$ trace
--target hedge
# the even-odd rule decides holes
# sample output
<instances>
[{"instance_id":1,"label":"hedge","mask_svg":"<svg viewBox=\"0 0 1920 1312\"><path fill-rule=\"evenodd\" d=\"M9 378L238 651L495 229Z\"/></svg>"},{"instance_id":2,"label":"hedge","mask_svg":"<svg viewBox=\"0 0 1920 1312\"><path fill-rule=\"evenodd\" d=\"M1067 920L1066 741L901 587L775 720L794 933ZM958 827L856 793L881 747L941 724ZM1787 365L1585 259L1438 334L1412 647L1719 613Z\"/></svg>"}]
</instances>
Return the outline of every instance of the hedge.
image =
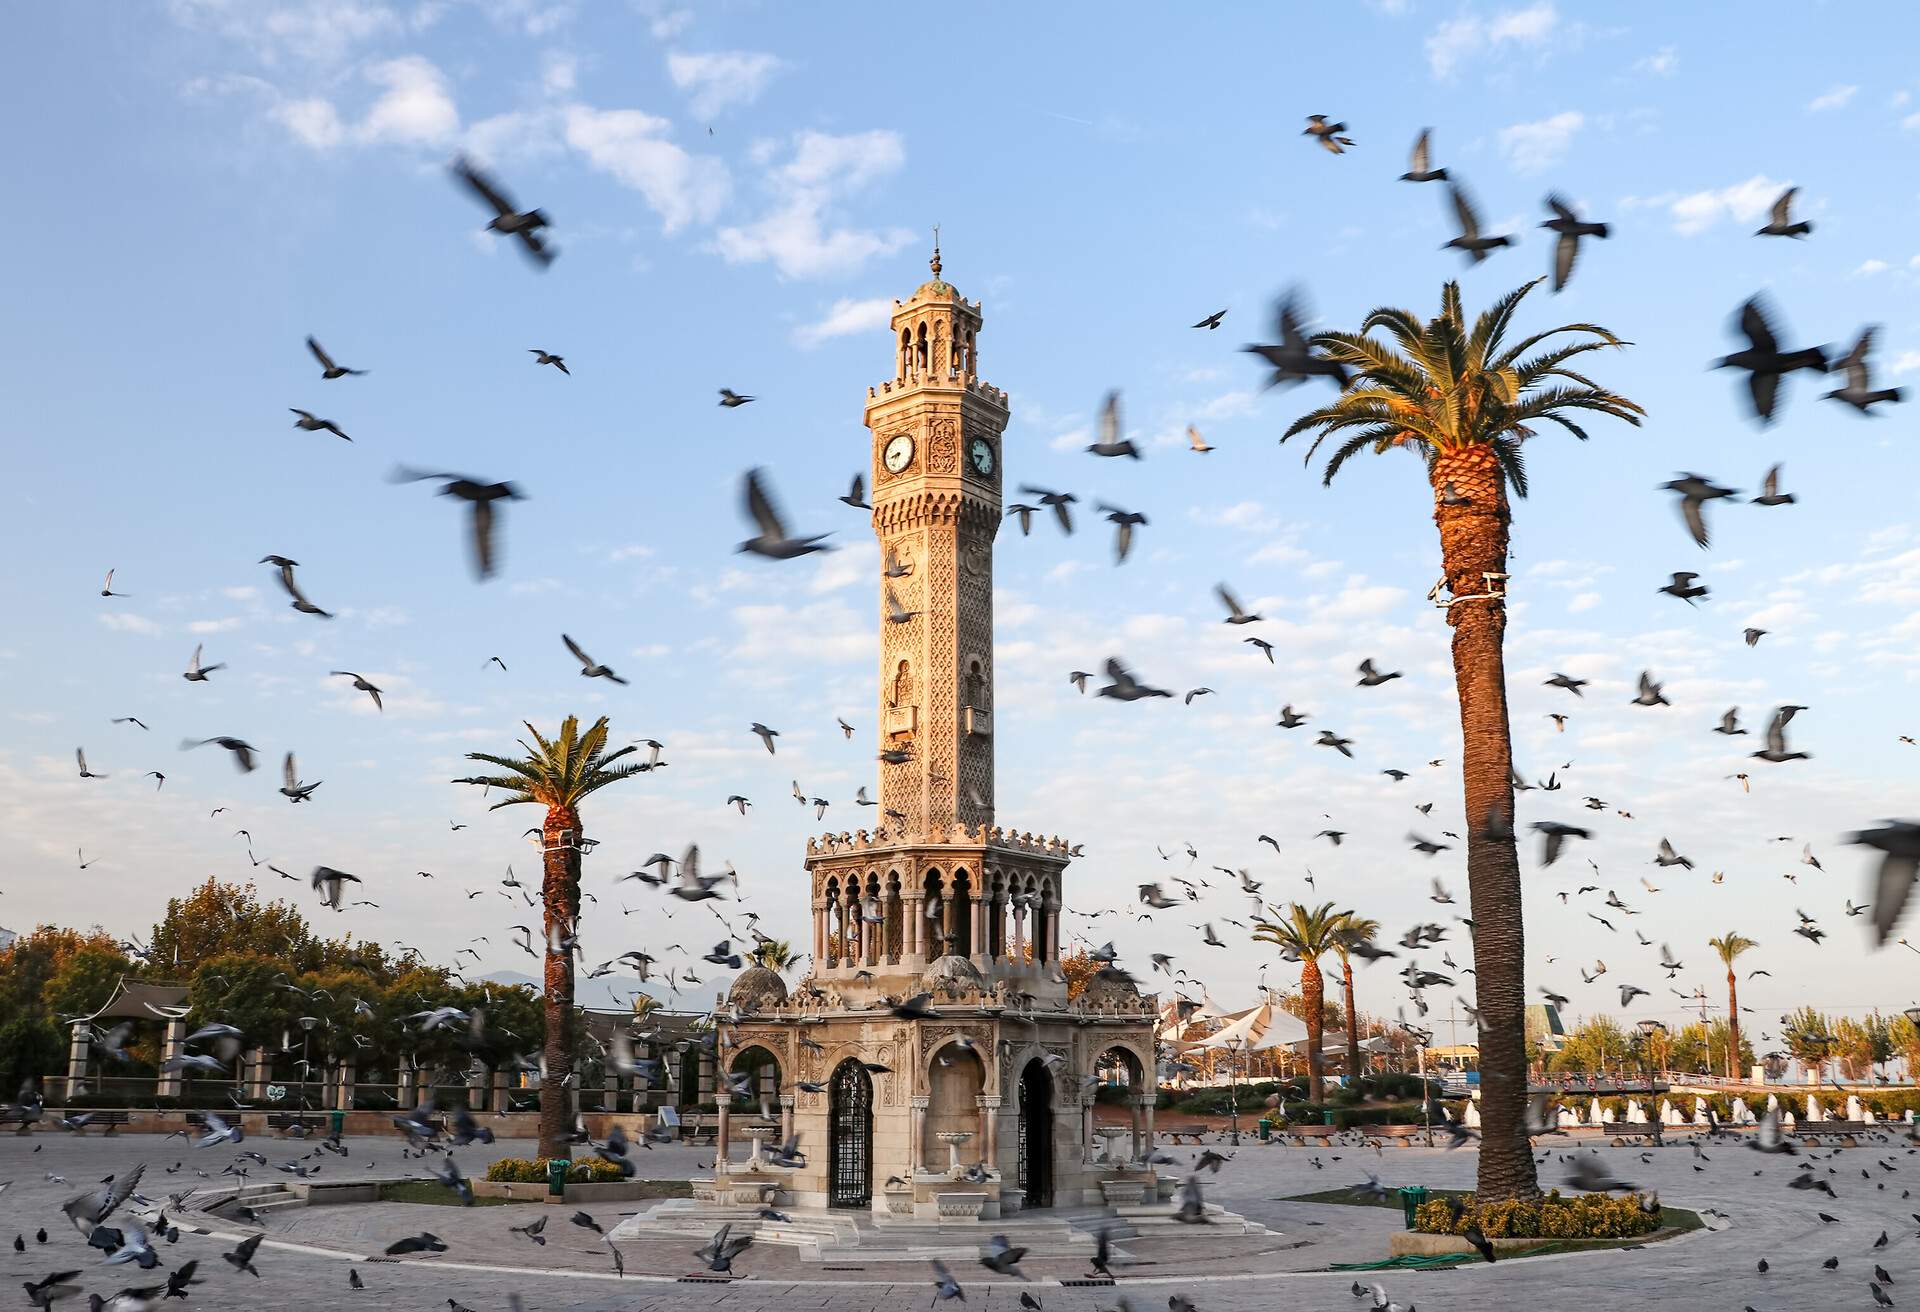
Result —
<instances>
[{"instance_id":1,"label":"hedge","mask_svg":"<svg viewBox=\"0 0 1920 1312\"><path fill-rule=\"evenodd\" d=\"M548 1159L503 1158L491 1163L484 1178L491 1182L546 1184L548 1179ZM603 1158L591 1157L572 1160L567 1175L568 1183L602 1183L619 1181L627 1178L618 1165Z\"/></svg>"},{"instance_id":2,"label":"hedge","mask_svg":"<svg viewBox=\"0 0 1920 1312\"><path fill-rule=\"evenodd\" d=\"M1458 1218L1447 1200L1432 1199L1416 1210L1415 1228L1422 1233L1461 1235L1475 1222L1487 1238L1622 1238L1648 1234L1661 1226L1657 1204L1649 1211L1637 1195L1617 1197L1592 1193L1563 1198L1557 1189L1537 1200L1508 1200L1479 1207L1470 1195L1462 1200Z\"/></svg>"}]
</instances>

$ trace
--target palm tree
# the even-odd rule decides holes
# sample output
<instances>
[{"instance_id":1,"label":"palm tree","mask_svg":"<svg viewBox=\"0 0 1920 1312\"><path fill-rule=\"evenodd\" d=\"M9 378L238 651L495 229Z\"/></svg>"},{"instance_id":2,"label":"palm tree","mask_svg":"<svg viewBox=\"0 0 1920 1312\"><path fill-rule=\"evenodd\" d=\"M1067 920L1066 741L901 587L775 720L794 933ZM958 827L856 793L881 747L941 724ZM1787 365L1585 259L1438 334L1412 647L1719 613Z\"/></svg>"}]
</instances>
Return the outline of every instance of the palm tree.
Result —
<instances>
[{"instance_id":1,"label":"palm tree","mask_svg":"<svg viewBox=\"0 0 1920 1312\"><path fill-rule=\"evenodd\" d=\"M754 963L777 973L782 971L793 962L793 954L790 945L785 940L768 939L758 941L748 957Z\"/></svg>"},{"instance_id":2,"label":"palm tree","mask_svg":"<svg viewBox=\"0 0 1920 1312\"><path fill-rule=\"evenodd\" d=\"M1440 542L1461 726L1468 876L1475 927L1483 1137L1476 1194L1484 1202L1533 1197L1539 1190L1526 1130L1527 1068L1524 1022L1524 938L1520 873L1513 831L1512 758L1503 651L1510 512L1507 489L1523 497L1528 489L1521 444L1545 421L1585 440L1572 412L1588 411L1638 424L1641 407L1568 367L1582 353L1626 344L1604 328L1582 323L1559 326L1507 345L1504 338L1517 308L1536 280L1500 298L1468 327L1457 282L1444 285L1439 314L1426 322L1410 311L1384 307L1369 312L1359 333L1329 332L1314 336L1313 346L1354 375L1337 400L1297 418L1280 440L1313 430L1309 461L1329 436L1341 439L1323 469L1327 483L1361 451L1407 449L1426 462ZM1576 340L1544 344L1567 333ZM1380 328L1391 341L1369 336Z\"/></svg>"},{"instance_id":3,"label":"palm tree","mask_svg":"<svg viewBox=\"0 0 1920 1312\"><path fill-rule=\"evenodd\" d=\"M1743 953L1758 946L1757 942L1736 932L1730 931L1722 936L1709 939L1708 944L1717 954L1727 969L1727 985L1729 993L1727 1074L1729 1078L1737 1078L1739 1070L1740 1038L1735 961Z\"/></svg>"},{"instance_id":4,"label":"palm tree","mask_svg":"<svg viewBox=\"0 0 1920 1312\"><path fill-rule=\"evenodd\" d=\"M540 1125L540 1152L543 1157L566 1156L572 1116L568 1091L573 1067L572 1027L574 988L573 953L570 945L555 947L574 938L580 906L579 880L584 833L578 805L591 793L641 772L643 766L613 764L636 750L632 745L607 754L608 720L604 715L582 736L575 716L566 717L556 738L549 740L527 723L533 746L521 739L522 758L470 752L467 758L500 767L507 774L454 780L508 794L490 810L518 804L540 804L546 811L540 834L543 855L544 973L545 1036Z\"/></svg>"},{"instance_id":5,"label":"palm tree","mask_svg":"<svg viewBox=\"0 0 1920 1312\"><path fill-rule=\"evenodd\" d=\"M1321 1050L1324 1027L1324 981L1317 959L1335 947L1344 913L1334 911L1334 903L1328 902L1316 908L1307 908L1295 902L1290 905L1285 919L1279 919L1277 908L1269 908L1276 919L1256 919L1252 938L1280 946L1283 956L1300 961L1304 1019L1308 1032L1309 1100L1317 1103L1321 1100L1323 1056Z\"/></svg>"},{"instance_id":6,"label":"palm tree","mask_svg":"<svg viewBox=\"0 0 1920 1312\"><path fill-rule=\"evenodd\" d=\"M1382 928L1377 920L1361 917L1350 911L1341 914L1333 948L1341 963L1345 1000L1348 1066L1349 1075L1356 1079L1362 1074L1360 1043L1357 1027L1357 1010L1354 993L1354 977L1351 962L1351 948L1358 943L1371 943Z\"/></svg>"}]
</instances>

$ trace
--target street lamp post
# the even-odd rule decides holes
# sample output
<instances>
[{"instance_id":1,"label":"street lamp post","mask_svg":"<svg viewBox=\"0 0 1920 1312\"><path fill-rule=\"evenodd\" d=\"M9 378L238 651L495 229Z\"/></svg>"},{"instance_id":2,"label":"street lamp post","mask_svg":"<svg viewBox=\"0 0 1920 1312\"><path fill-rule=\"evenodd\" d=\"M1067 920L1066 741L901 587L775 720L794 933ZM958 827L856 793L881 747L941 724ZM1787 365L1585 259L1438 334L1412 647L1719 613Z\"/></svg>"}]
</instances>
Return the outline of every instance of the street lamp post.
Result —
<instances>
[{"instance_id":1,"label":"street lamp post","mask_svg":"<svg viewBox=\"0 0 1920 1312\"><path fill-rule=\"evenodd\" d=\"M1642 1057L1648 1083L1649 1104L1653 1111L1651 1123L1653 1127L1652 1136L1656 1144L1661 1141L1664 1128L1654 1099L1657 1092L1654 1067L1653 1044L1655 1036L1666 1034L1666 1027L1659 1020L1648 1018L1638 1022L1637 1027L1642 1037Z\"/></svg>"},{"instance_id":2,"label":"street lamp post","mask_svg":"<svg viewBox=\"0 0 1920 1312\"><path fill-rule=\"evenodd\" d=\"M1229 1078L1230 1144L1237 1147L1240 1142L1237 1112L1237 1074L1238 1062L1236 1050L1243 1047L1243 1043L1233 1042L1226 1045L1232 1060L1228 1069Z\"/></svg>"}]
</instances>

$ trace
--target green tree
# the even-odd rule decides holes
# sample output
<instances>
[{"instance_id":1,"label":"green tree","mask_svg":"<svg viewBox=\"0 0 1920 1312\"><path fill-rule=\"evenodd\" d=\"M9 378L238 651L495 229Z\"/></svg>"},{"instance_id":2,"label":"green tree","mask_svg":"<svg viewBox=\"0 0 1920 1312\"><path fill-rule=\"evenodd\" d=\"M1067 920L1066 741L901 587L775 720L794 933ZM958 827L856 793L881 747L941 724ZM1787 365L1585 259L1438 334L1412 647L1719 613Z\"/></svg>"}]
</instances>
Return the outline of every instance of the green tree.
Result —
<instances>
[{"instance_id":1,"label":"green tree","mask_svg":"<svg viewBox=\"0 0 1920 1312\"><path fill-rule=\"evenodd\" d=\"M604 715L582 735L576 717L568 715L551 741L526 723L534 743L519 742L524 757L469 753L467 758L499 767L505 774L468 777L454 781L505 793L490 809L528 803L545 809L542 827L544 939L548 945L576 936L580 904L581 840L586 836L579 807L590 794L642 772L640 764L615 764L636 750L630 746L608 753L609 721ZM571 1120L567 1097L553 1095L566 1087L573 1068L574 961L572 949L547 947L544 964L545 1030L545 1069L541 1102L540 1153L547 1157L566 1155Z\"/></svg>"},{"instance_id":2,"label":"green tree","mask_svg":"<svg viewBox=\"0 0 1920 1312\"><path fill-rule=\"evenodd\" d=\"M1835 1027L1835 1054L1840 1060L1848 1080L1861 1080L1870 1075L1875 1066L1891 1058L1893 1050L1889 1028L1884 1017L1875 1012L1859 1020L1849 1017L1842 1017Z\"/></svg>"},{"instance_id":3,"label":"green tree","mask_svg":"<svg viewBox=\"0 0 1920 1312\"><path fill-rule=\"evenodd\" d=\"M1360 1047L1361 1038L1354 986L1354 975L1351 958L1353 947L1358 944L1371 944L1380 931L1380 923L1374 919L1362 917L1350 911L1342 913L1333 947L1340 961L1344 993L1348 1075L1357 1079L1364 1071Z\"/></svg>"},{"instance_id":4,"label":"green tree","mask_svg":"<svg viewBox=\"0 0 1920 1312\"><path fill-rule=\"evenodd\" d=\"M1782 1023L1781 1036L1787 1051L1804 1066L1818 1068L1834 1055L1837 1044L1832 1022L1822 1013L1811 1007L1803 1006L1786 1015Z\"/></svg>"},{"instance_id":5,"label":"green tree","mask_svg":"<svg viewBox=\"0 0 1920 1312\"><path fill-rule=\"evenodd\" d=\"M64 1024L92 1014L106 1004L123 978L132 973L132 962L116 947L86 944L68 955L47 981L43 993L44 1007L56 1021Z\"/></svg>"},{"instance_id":6,"label":"green tree","mask_svg":"<svg viewBox=\"0 0 1920 1312\"><path fill-rule=\"evenodd\" d=\"M1902 1014L1891 1019L1888 1028L1888 1041L1891 1051L1899 1055L1906 1064L1908 1081L1920 1080L1920 1026Z\"/></svg>"},{"instance_id":7,"label":"green tree","mask_svg":"<svg viewBox=\"0 0 1920 1312\"><path fill-rule=\"evenodd\" d=\"M1737 979L1735 963L1740 955L1758 946L1757 942L1736 932L1729 931L1723 935L1708 939L1708 945L1715 951L1725 968L1729 1000L1728 1013L1728 1024L1731 1030L1731 1042L1725 1047L1729 1059L1736 1059L1742 1049L1739 1031L1739 1011L1737 997ZM1740 1071L1730 1066L1726 1071L1728 1078L1738 1078Z\"/></svg>"},{"instance_id":8,"label":"green tree","mask_svg":"<svg viewBox=\"0 0 1920 1312\"><path fill-rule=\"evenodd\" d=\"M1323 1075L1324 981L1318 958L1335 948L1343 915L1330 901L1315 908L1308 908L1292 902L1282 919L1276 909L1268 908L1274 919L1256 919L1252 935L1255 940L1275 944L1290 960L1298 960L1301 966L1301 995L1306 1009L1303 1019L1308 1031L1309 1099L1316 1103L1321 1100Z\"/></svg>"},{"instance_id":9,"label":"green tree","mask_svg":"<svg viewBox=\"0 0 1920 1312\"><path fill-rule=\"evenodd\" d=\"M255 886L226 883L210 877L183 897L170 898L161 921L152 928L150 959L154 971L167 978L189 979L204 961L217 956L245 954L284 962L301 971L320 965L320 950L303 915L285 900L262 901Z\"/></svg>"},{"instance_id":10,"label":"green tree","mask_svg":"<svg viewBox=\"0 0 1920 1312\"><path fill-rule=\"evenodd\" d=\"M1512 317L1536 280L1502 297L1468 327L1457 282L1444 285L1439 314L1427 321L1407 310L1379 307L1368 314L1359 333L1331 332L1315 336L1314 346L1355 375L1337 399L1296 419L1280 440L1312 431L1309 461L1329 436L1340 440L1323 468L1328 483L1352 456L1405 449L1422 455L1432 491L1445 582L1454 600L1446 607L1463 738L1462 770L1480 1031L1482 1137L1476 1194L1484 1202L1533 1197L1539 1189L1526 1126L1527 1082L1522 887L1513 826L1512 753L1503 650L1507 611L1499 595L1508 576L1509 488L1522 497L1528 490L1521 444L1547 422L1583 440L1588 436L1573 415L1593 412L1637 425L1643 408L1569 367L1582 354L1626 344L1604 328L1582 323L1564 325L1505 344Z\"/></svg>"},{"instance_id":11,"label":"green tree","mask_svg":"<svg viewBox=\"0 0 1920 1312\"><path fill-rule=\"evenodd\" d=\"M783 971L794 962L794 954L788 941L768 938L758 941L748 955L749 961L778 973Z\"/></svg>"},{"instance_id":12,"label":"green tree","mask_svg":"<svg viewBox=\"0 0 1920 1312\"><path fill-rule=\"evenodd\" d=\"M1555 1072L1596 1073L1620 1067L1627 1053L1630 1041L1624 1029L1608 1015L1599 1015L1585 1018L1565 1035L1562 1047L1552 1058L1551 1067Z\"/></svg>"}]
</instances>

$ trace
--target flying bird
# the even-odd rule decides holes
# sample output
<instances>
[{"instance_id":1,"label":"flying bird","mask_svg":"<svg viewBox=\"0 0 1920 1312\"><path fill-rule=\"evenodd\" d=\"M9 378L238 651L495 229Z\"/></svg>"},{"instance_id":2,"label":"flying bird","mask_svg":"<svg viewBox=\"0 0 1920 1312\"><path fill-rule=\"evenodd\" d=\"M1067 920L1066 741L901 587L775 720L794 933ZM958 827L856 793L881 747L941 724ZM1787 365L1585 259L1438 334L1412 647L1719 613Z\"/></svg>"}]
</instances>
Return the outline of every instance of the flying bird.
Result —
<instances>
[{"instance_id":1,"label":"flying bird","mask_svg":"<svg viewBox=\"0 0 1920 1312\"><path fill-rule=\"evenodd\" d=\"M536 355L536 365L550 365L557 368L562 373L570 376L570 371L567 367L563 357L549 352L542 348L527 348L528 352Z\"/></svg>"},{"instance_id":2,"label":"flying bird","mask_svg":"<svg viewBox=\"0 0 1920 1312\"><path fill-rule=\"evenodd\" d=\"M724 408L736 408L754 401L756 396L738 394L729 388L723 387L717 390L720 398L718 404Z\"/></svg>"},{"instance_id":3,"label":"flying bird","mask_svg":"<svg viewBox=\"0 0 1920 1312\"><path fill-rule=\"evenodd\" d=\"M1511 235L1485 236L1481 235L1481 222L1467 193L1455 183L1448 181L1448 195L1460 232L1443 245L1441 249L1457 249L1467 255L1471 263L1477 264L1485 260L1491 251L1516 244Z\"/></svg>"},{"instance_id":4,"label":"flying bird","mask_svg":"<svg viewBox=\"0 0 1920 1312\"><path fill-rule=\"evenodd\" d=\"M1119 391L1108 391L1103 403L1099 420L1099 439L1086 448L1087 452L1103 457L1113 458L1122 456L1137 460L1141 457L1135 445L1124 437L1120 414Z\"/></svg>"},{"instance_id":5,"label":"flying bird","mask_svg":"<svg viewBox=\"0 0 1920 1312\"><path fill-rule=\"evenodd\" d=\"M1849 843L1871 848L1882 854L1870 891L1876 946L1883 946L1891 935L1912 896L1916 881L1920 876L1920 822L1889 820L1880 828L1855 832L1847 839Z\"/></svg>"},{"instance_id":6,"label":"flying bird","mask_svg":"<svg viewBox=\"0 0 1920 1312\"><path fill-rule=\"evenodd\" d=\"M330 677L347 677L351 679L353 688L368 694L378 710L384 709L381 697L382 690L372 684L362 675L351 671L341 670L329 671Z\"/></svg>"},{"instance_id":7,"label":"flying bird","mask_svg":"<svg viewBox=\"0 0 1920 1312\"><path fill-rule=\"evenodd\" d=\"M485 229L519 239L528 255L542 268L549 266L557 253L547 245L540 231L551 226L548 215L537 209L521 212L497 182L474 166L466 157L460 156L453 162L452 171L494 214Z\"/></svg>"},{"instance_id":8,"label":"flying bird","mask_svg":"<svg viewBox=\"0 0 1920 1312\"><path fill-rule=\"evenodd\" d=\"M1133 529L1137 526L1146 526L1148 522L1146 515L1097 502L1096 510L1104 513L1104 519L1116 525L1115 548L1115 564L1124 563L1128 556L1133 538Z\"/></svg>"},{"instance_id":9,"label":"flying bird","mask_svg":"<svg viewBox=\"0 0 1920 1312\"><path fill-rule=\"evenodd\" d=\"M477 578L484 580L492 576L496 567L495 502L524 499L523 495L512 482L487 482L456 473L420 471L397 465L388 480L394 482L440 481L439 494L467 502L472 507L471 538L472 562Z\"/></svg>"},{"instance_id":10,"label":"flying bird","mask_svg":"<svg viewBox=\"0 0 1920 1312\"><path fill-rule=\"evenodd\" d=\"M1445 168L1435 169L1431 166L1431 129L1423 128L1416 140L1411 152L1408 172L1400 176L1399 180L1417 183L1447 180L1448 174Z\"/></svg>"},{"instance_id":11,"label":"flying bird","mask_svg":"<svg viewBox=\"0 0 1920 1312\"><path fill-rule=\"evenodd\" d=\"M1329 122L1326 114L1313 114L1306 117L1308 125L1301 134L1314 137L1323 148L1334 154L1344 154L1344 147L1355 144L1352 138L1343 135L1348 129L1344 122Z\"/></svg>"},{"instance_id":12,"label":"flying bird","mask_svg":"<svg viewBox=\"0 0 1920 1312\"><path fill-rule=\"evenodd\" d=\"M1224 309L1206 316L1201 320L1190 326L1195 329L1202 329L1213 330L1218 328L1228 310Z\"/></svg>"},{"instance_id":13,"label":"flying bird","mask_svg":"<svg viewBox=\"0 0 1920 1312\"><path fill-rule=\"evenodd\" d=\"M849 492L837 499L852 508L871 510L871 506L866 498L864 476L857 472L852 476Z\"/></svg>"},{"instance_id":14,"label":"flying bird","mask_svg":"<svg viewBox=\"0 0 1920 1312\"><path fill-rule=\"evenodd\" d=\"M1656 591L1684 600L1690 605L1695 605L1694 599L1709 596L1709 587L1693 582L1700 576L1694 572L1681 571L1672 573L1670 582Z\"/></svg>"},{"instance_id":15,"label":"flying bird","mask_svg":"<svg viewBox=\"0 0 1920 1312\"><path fill-rule=\"evenodd\" d=\"M1703 549L1709 545L1709 532L1704 519L1703 508L1707 501L1738 495L1736 490L1715 485L1711 480L1697 474L1683 473L1660 487L1678 494L1680 513L1694 541Z\"/></svg>"},{"instance_id":16,"label":"flying bird","mask_svg":"<svg viewBox=\"0 0 1920 1312\"><path fill-rule=\"evenodd\" d=\"M619 685L627 686L629 681L621 677L610 667L596 662L573 640L563 632L562 637L564 645L580 664L582 677L595 678L604 678Z\"/></svg>"},{"instance_id":17,"label":"flying bird","mask_svg":"<svg viewBox=\"0 0 1920 1312\"><path fill-rule=\"evenodd\" d=\"M204 745L217 745L229 751L232 755L235 766L242 773L251 772L255 767L255 749L249 744L235 737L222 736L199 740L182 740L182 750L189 750Z\"/></svg>"},{"instance_id":18,"label":"flying bird","mask_svg":"<svg viewBox=\"0 0 1920 1312\"><path fill-rule=\"evenodd\" d=\"M833 550L823 541L827 534L798 538L790 536L769 491L763 484L760 470L756 468L748 471L743 480L743 510L758 529L757 535L741 543L736 550L773 559L791 559L808 554Z\"/></svg>"},{"instance_id":19,"label":"flying bird","mask_svg":"<svg viewBox=\"0 0 1920 1312\"><path fill-rule=\"evenodd\" d=\"M1797 705L1783 705L1776 708L1766 733L1767 748L1748 754L1753 757L1775 763L1782 763L1786 761L1811 759L1808 753L1787 750L1785 728L1797 712L1807 708Z\"/></svg>"},{"instance_id":20,"label":"flying bird","mask_svg":"<svg viewBox=\"0 0 1920 1312\"><path fill-rule=\"evenodd\" d=\"M310 412L297 408L289 407L290 411L300 417L295 422L294 427L307 431L327 431L351 443L352 439L331 420L319 418Z\"/></svg>"},{"instance_id":21,"label":"flying bird","mask_svg":"<svg viewBox=\"0 0 1920 1312\"><path fill-rule=\"evenodd\" d=\"M1274 309L1274 331L1279 341L1267 344L1252 344L1242 348L1243 352L1259 356L1273 368L1265 387L1289 387L1315 377L1326 377L1344 391L1349 378L1346 366L1315 352L1303 329L1303 323L1309 316L1304 293L1295 287L1276 298Z\"/></svg>"},{"instance_id":22,"label":"flying bird","mask_svg":"<svg viewBox=\"0 0 1920 1312\"><path fill-rule=\"evenodd\" d=\"M1850 352L1832 363L1831 370L1845 373L1845 386L1826 393L1824 399L1838 400L1853 407L1861 414L1871 414L1871 407L1876 404L1901 402L1904 392L1899 388L1874 389L1871 385L1871 372L1868 360L1877 328L1870 326L1862 330Z\"/></svg>"},{"instance_id":23,"label":"flying bird","mask_svg":"<svg viewBox=\"0 0 1920 1312\"><path fill-rule=\"evenodd\" d=\"M1714 367L1747 370L1750 397L1755 414L1765 424L1773 420L1779 382L1785 374L1798 370L1826 372L1828 367L1825 351L1818 347L1787 350L1781 348L1761 298L1757 296L1746 301L1737 313L1736 330L1748 340L1746 347L1720 359Z\"/></svg>"},{"instance_id":24,"label":"flying bird","mask_svg":"<svg viewBox=\"0 0 1920 1312\"><path fill-rule=\"evenodd\" d=\"M1195 425L1189 424L1186 430L1186 436L1192 453L1203 454L1213 451L1215 448L1206 442Z\"/></svg>"},{"instance_id":25,"label":"flying bird","mask_svg":"<svg viewBox=\"0 0 1920 1312\"><path fill-rule=\"evenodd\" d=\"M360 376L366 374L366 370L347 368L339 365L333 360L312 335L308 335L305 340L307 348L321 366L323 380L332 380L347 376Z\"/></svg>"},{"instance_id":26,"label":"flying bird","mask_svg":"<svg viewBox=\"0 0 1920 1312\"><path fill-rule=\"evenodd\" d=\"M1794 221L1791 217L1792 202L1800 188L1794 186L1788 188L1778 197L1770 208L1769 220L1766 225L1756 231L1754 235L1763 236L1800 238L1812 232L1812 223L1805 221Z\"/></svg>"},{"instance_id":27,"label":"flying bird","mask_svg":"<svg viewBox=\"0 0 1920 1312\"><path fill-rule=\"evenodd\" d=\"M1554 251L1552 290L1557 293L1563 289L1569 280L1578 255L1581 238L1607 239L1610 226L1602 222L1589 222L1581 220L1564 199L1557 194L1549 193L1544 202L1556 217L1539 225L1558 233Z\"/></svg>"},{"instance_id":28,"label":"flying bird","mask_svg":"<svg viewBox=\"0 0 1920 1312\"><path fill-rule=\"evenodd\" d=\"M291 608L302 613L311 614L324 619L332 619L333 615L314 604L302 593L294 577L294 569L299 563L280 555L268 555L257 562L276 566L279 583L292 599Z\"/></svg>"}]
</instances>

